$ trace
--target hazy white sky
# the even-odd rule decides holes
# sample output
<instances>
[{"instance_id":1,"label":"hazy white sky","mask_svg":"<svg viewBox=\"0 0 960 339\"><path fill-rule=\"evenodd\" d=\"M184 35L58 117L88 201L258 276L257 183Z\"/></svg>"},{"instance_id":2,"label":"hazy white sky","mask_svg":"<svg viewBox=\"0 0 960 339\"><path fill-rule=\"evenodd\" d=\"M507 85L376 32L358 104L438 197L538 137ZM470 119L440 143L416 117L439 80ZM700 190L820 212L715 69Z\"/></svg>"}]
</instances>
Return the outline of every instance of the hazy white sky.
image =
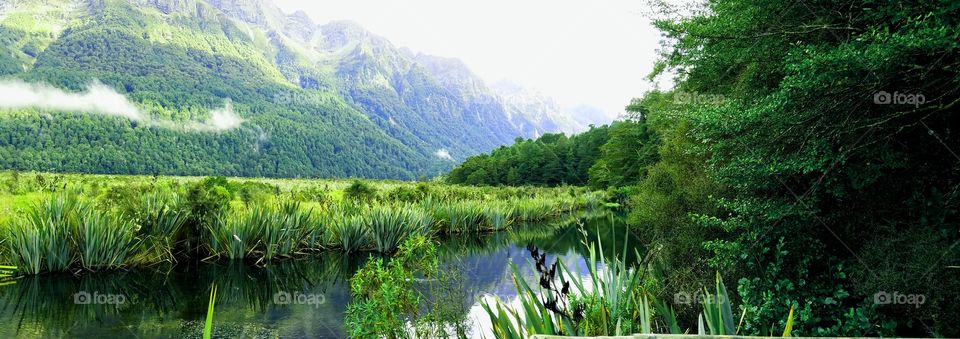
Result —
<instances>
[{"instance_id":1,"label":"hazy white sky","mask_svg":"<svg viewBox=\"0 0 960 339\"><path fill-rule=\"evenodd\" d=\"M508 79L530 88L537 89L566 105L585 103L599 107L612 115L620 113L633 97L639 96L653 86L643 79L652 70L660 34L651 26L644 0L494 0L472 1L448 0L414 0L394 1L378 0L318 1L274 0L288 14L300 8L319 24L334 20L353 20L376 34L386 37L396 45L435 55L460 58L489 84L502 79Z\"/></svg>"}]
</instances>

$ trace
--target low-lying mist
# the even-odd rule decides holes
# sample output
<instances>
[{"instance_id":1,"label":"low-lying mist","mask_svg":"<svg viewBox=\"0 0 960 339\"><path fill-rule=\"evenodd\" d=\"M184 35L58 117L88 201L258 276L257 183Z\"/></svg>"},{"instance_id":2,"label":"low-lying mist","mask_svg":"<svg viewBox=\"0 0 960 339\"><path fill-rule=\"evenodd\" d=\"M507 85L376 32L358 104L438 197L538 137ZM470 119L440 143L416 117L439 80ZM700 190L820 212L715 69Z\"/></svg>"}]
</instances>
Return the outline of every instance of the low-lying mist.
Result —
<instances>
[{"instance_id":1,"label":"low-lying mist","mask_svg":"<svg viewBox=\"0 0 960 339\"><path fill-rule=\"evenodd\" d=\"M154 118L112 88L96 80L91 83L85 91L77 93L65 91L49 85L36 83L28 83L21 80L0 80L0 109L21 109L28 108L123 117L144 125L189 131L199 131L220 132L234 129L240 127L244 120L233 111L229 100L225 102L223 107L211 110L208 118L204 121L177 122L170 120Z\"/></svg>"}]
</instances>

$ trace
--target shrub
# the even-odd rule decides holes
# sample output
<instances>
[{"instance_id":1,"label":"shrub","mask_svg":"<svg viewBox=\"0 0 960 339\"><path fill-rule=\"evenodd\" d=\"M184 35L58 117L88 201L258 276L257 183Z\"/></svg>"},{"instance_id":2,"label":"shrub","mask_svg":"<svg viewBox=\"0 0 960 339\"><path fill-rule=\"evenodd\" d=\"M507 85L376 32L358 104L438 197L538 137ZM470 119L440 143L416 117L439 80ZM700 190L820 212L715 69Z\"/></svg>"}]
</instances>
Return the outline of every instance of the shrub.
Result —
<instances>
[{"instance_id":1,"label":"shrub","mask_svg":"<svg viewBox=\"0 0 960 339\"><path fill-rule=\"evenodd\" d=\"M354 202L371 202L377 199L377 190L369 184L359 180L355 180L345 189L344 194L347 199Z\"/></svg>"},{"instance_id":2,"label":"shrub","mask_svg":"<svg viewBox=\"0 0 960 339\"><path fill-rule=\"evenodd\" d=\"M379 258L374 258L358 271L350 280L351 301L346 308L345 326L350 337L365 338L404 338L409 337L407 326L408 322L415 327L423 328L424 319L458 321L447 317L439 317L435 312L442 309L436 305L421 306L422 299L414 285L417 277L434 278L440 275L436 246L428 238L418 235L406 239L397 254L386 264ZM421 314L425 309L429 311L425 314Z\"/></svg>"},{"instance_id":3,"label":"shrub","mask_svg":"<svg viewBox=\"0 0 960 339\"><path fill-rule=\"evenodd\" d=\"M276 210L270 211L267 222L264 226L264 233L263 237L264 249L264 258L269 260L279 256L290 256L299 249L310 230L310 226L314 223L311 216L311 212L302 210L299 202L292 201L288 201L280 204Z\"/></svg>"}]
</instances>

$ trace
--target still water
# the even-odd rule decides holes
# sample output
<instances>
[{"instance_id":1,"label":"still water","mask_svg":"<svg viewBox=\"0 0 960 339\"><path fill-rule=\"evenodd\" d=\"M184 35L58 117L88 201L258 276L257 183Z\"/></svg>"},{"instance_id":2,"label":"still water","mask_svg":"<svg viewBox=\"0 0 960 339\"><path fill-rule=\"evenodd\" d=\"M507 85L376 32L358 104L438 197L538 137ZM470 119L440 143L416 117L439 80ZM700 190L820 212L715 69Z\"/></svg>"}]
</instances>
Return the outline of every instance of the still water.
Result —
<instances>
[{"instance_id":1,"label":"still water","mask_svg":"<svg viewBox=\"0 0 960 339\"><path fill-rule=\"evenodd\" d=\"M77 277L70 275L47 275L22 278L0 287L0 338L18 337L25 338L78 337L89 338L201 338L211 283L218 285L213 331L215 337L236 338L345 338L344 312L349 301L349 279L370 255L346 256L336 253L328 253L307 259L286 260L261 268L238 262L224 262L105 273L87 273ZM496 296L504 300L514 299L516 292L508 262L514 262L529 283L535 287L537 278L525 246L531 243L548 253L550 262L558 258L571 268L586 272L588 259L577 221L570 219L548 225L529 225L510 232L458 237L443 240L439 248L441 264L447 269L459 272L461 277L453 300L460 300L469 325L471 337L481 337L489 320L479 304L481 298ZM583 220L582 226L591 242L599 236L608 255L623 249L625 239L631 254L638 241L615 216L606 215Z\"/></svg>"}]
</instances>

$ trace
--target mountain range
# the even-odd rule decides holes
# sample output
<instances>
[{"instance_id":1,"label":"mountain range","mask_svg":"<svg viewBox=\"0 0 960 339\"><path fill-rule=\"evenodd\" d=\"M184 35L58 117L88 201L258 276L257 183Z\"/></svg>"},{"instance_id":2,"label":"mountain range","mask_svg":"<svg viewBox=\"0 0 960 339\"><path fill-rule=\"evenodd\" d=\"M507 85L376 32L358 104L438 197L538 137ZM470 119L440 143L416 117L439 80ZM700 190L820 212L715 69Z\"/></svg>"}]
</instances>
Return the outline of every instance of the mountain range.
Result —
<instances>
[{"instance_id":1,"label":"mountain range","mask_svg":"<svg viewBox=\"0 0 960 339\"><path fill-rule=\"evenodd\" d=\"M512 142L516 137L531 138L549 132L575 132L602 121L602 114L584 107L576 120L550 98L508 82L487 85L460 60L413 52L346 20L317 25L302 11L286 14L268 1L252 0L15 0L0 2L0 89L18 96L0 100L0 167L27 170L140 174L221 175L295 177L359 177L407 179L443 173L462 159Z\"/></svg>"}]
</instances>

